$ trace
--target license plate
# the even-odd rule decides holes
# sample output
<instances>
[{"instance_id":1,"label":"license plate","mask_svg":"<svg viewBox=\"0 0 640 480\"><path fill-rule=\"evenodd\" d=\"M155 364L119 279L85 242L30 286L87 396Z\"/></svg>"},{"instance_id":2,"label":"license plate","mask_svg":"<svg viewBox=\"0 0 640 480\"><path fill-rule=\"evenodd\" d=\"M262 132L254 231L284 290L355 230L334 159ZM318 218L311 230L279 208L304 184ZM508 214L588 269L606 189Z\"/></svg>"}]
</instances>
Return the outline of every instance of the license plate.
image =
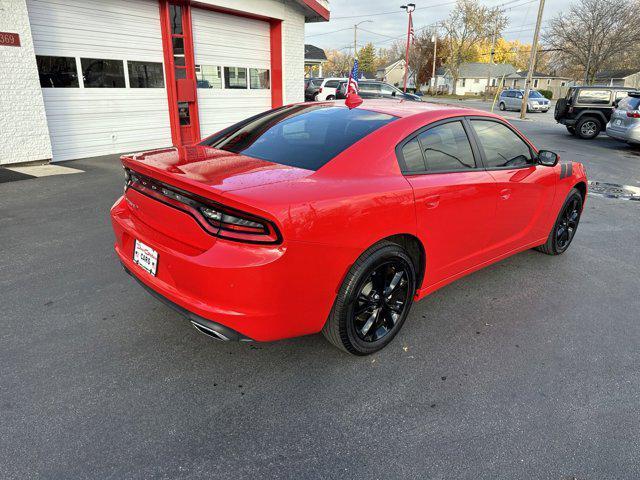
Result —
<instances>
[{"instance_id":1,"label":"license plate","mask_svg":"<svg viewBox=\"0 0 640 480\"><path fill-rule=\"evenodd\" d=\"M622 124L622 120L618 119L614 121L614 125L617 126L621 126Z\"/></svg>"},{"instance_id":2,"label":"license plate","mask_svg":"<svg viewBox=\"0 0 640 480\"><path fill-rule=\"evenodd\" d=\"M154 250L140 241L136 240L135 243L133 259L135 263L152 275L156 275L158 260L158 253Z\"/></svg>"}]
</instances>

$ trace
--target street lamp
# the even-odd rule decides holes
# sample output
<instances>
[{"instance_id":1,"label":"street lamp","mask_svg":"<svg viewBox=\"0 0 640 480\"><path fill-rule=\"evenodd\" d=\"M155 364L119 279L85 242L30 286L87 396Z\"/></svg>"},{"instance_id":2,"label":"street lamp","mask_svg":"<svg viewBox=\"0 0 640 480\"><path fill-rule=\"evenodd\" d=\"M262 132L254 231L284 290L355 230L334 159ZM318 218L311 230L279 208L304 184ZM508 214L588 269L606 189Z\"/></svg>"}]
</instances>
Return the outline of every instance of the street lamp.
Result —
<instances>
[{"instance_id":1,"label":"street lamp","mask_svg":"<svg viewBox=\"0 0 640 480\"><path fill-rule=\"evenodd\" d=\"M354 25L354 59L357 58L357 26L363 23L373 23L373 21L371 20L364 20Z\"/></svg>"},{"instance_id":2,"label":"street lamp","mask_svg":"<svg viewBox=\"0 0 640 480\"><path fill-rule=\"evenodd\" d=\"M412 13L415 10L416 6L414 3L409 3L400 7L408 13L408 23L407 38L405 58L405 64L404 85L403 90L406 94L407 84L407 79L409 67L409 46L411 38L413 34Z\"/></svg>"}]
</instances>

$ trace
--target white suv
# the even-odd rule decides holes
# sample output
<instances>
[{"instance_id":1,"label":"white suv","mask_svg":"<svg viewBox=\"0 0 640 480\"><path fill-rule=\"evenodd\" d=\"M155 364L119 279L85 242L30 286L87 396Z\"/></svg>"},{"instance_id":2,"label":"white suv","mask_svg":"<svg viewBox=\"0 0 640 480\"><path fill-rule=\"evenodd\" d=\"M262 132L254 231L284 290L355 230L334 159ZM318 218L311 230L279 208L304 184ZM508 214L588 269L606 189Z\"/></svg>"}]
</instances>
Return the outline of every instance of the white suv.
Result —
<instances>
[{"instance_id":1,"label":"white suv","mask_svg":"<svg viewBox=\"0 0 640 480\"><path fill-rule=\"evenodd\" d=\"M317 101L334 100L336 97L336 90L339 85L341 81L346 81L346 78L325 78L320 86L319 90L314 99Z\"/></svg>"}]
</instances>

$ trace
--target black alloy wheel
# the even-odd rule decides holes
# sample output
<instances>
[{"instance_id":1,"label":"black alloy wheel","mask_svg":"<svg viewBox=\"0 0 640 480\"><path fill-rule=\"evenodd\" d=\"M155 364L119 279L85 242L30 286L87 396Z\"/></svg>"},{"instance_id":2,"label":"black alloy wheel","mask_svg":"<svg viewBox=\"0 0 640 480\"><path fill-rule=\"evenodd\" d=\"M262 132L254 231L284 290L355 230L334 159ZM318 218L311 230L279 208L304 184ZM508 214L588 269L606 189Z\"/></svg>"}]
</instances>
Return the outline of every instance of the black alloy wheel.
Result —
<instances>
[{"instance_id":1,"label":"black alloy wheel","mask_svg":"<svg viewBox=\"0 0 640 480\"><path fill-rule=\"evenodd\" d=\"M581 207L581 202L579 197L573 196L562 212L560 222L555 231L557 249L560 251L564 251L567 249L573 238L577 229L580 217Z\"/></svg>"},{"instance_id":2,"label":"black alloy wheel","mask_svg":"<svg viewBox=\"0 0 640 480\"><path fill-rule=\"evenodd\" d=\"M570 192L560 212L546 243L536 249L548 255L559 255L565 252L570 245L576 233L580 220L583 207L583 199L581 194L578 190L574 188Z\"/></svg>"},{"instance_id":3,"label":"black alloy wheel","mask_svg":"<svg viewBox=\"0 0 640 480\"><path fill-rule=\"evenodd\" d=\"M411 258L403 247L393 242L383 241L366 250L355 262L347 274L341 286L328 319L322 331L327 340L343 351L356 355L367 355L378 351L391 342L402 326L412 306L416 289L416 270L417 260Z\"/></svg>"},{"instance_id":4,"label":"black alloy wheel","mask_svg":"<svg viewBox=\"0 0 640 480\"><path fill-rule=\"evenodd\" d=\"M365 342L375 342L381 339L391 332L403 314L409 302L410 293L409 288L408 267L400 258L387 261L376 267L364 281L352 307L352 318L353 326L358 337Z\"/></svg>"}]
</instances>

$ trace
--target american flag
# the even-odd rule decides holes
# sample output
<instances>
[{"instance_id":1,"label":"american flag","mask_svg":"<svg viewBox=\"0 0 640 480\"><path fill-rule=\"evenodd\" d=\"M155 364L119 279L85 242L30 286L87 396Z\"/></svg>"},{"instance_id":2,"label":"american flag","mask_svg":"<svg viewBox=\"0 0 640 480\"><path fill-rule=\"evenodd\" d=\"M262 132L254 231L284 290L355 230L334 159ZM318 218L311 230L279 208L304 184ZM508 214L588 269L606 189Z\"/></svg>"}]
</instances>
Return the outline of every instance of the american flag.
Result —
<instances>
[{"instance_id":1,"label":"american flag","mask_svg":"<svg viewBox=\"0 0 640 480\"><path fill-rule=\"evenodd\" d=\"M410 14L409 19L409 35L411 44L415 44L415 32L412 19L412 17Z\"/></svg>"},{"instance_id":2,"label":"american flag","mask_svg":"<svg viewBox=\"0 0 640 480\"><path fill-rule=\"evenodd\" d=\"M346 91L346 98L345 105L350 109L354 108L363 103L363 100L359 97L358 92L358 77L359 73L358 68L358 61L356 58L354 61L354 65L349 78Z\"/></svg>"},{"instance_id":3,"label":"american flag","mask_svg":"<svg viewBox=\"0 0 640 480\"><path fill-rule=\"evenodd\" d=\"M347 89L347 95L350 93L356 93L357 95L358 89L358 60L355 58L353 68L350 75L348 82Z\"/></svg>"}]
</instances>

